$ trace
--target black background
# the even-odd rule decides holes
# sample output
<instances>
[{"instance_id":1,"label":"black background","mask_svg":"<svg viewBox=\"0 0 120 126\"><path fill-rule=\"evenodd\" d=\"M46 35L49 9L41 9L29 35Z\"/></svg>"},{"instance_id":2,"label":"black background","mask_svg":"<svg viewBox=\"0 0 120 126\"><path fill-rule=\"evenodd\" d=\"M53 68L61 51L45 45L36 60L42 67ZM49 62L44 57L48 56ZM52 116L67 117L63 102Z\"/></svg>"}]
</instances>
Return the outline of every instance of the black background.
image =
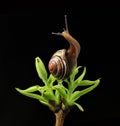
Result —
<instances>
[{"instance_id":1,"label":"black background","mask_svg":"<svg viewBox=\"0 0 120 126\"><path fill-rule=\"evenodd\" d=\"M65 121L65 125L76 126L82 125L86 126L90 125L97 126L112 124L114 125L118 125L120 117L120 111L119 84L120 86L119 77L119 41L119 28L120 16L118 8L106 7L94 7L90 6L75 8L59 8L51 7L51 8L39 6L33 6L31 3L31 6L21 6L8 9L2 9L0 13L0 81L0 126L35 126L40 125L49 126L53 126L55 122L55 118L53 113L46 107L40 104L37 100L31 99L20 94L15 90L15 87L18 87L22 89L28 88L30 86L38 84L43 84L39 79L36 72L35 67L34 61L36 56L38 56L42 59L46 66L46 69L50 58L55 51L64 48L68 48L68 43L61 37L52 35L51 32L62 32L64 25L64 15L67 14L68 18L69 31L73 37L77 39L81 45L81 52L78 59L78 65L87 66L87 73L84 79L94 80L101 77L101 82L95 90L88 94L82 97L78 102L84 107L85 111L84 113L81 113L76 107L71 110Z\"/></svg>"}]
</instances>

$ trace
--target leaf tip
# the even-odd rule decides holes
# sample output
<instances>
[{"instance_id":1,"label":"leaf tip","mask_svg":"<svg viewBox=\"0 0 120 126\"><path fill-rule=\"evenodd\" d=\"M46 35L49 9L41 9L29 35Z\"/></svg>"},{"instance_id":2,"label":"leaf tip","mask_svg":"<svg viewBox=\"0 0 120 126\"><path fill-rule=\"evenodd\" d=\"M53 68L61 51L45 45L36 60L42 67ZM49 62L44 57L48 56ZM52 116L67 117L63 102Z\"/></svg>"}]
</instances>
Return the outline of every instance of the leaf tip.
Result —
<instances>
[{"instance_id":1,"label":"leaf tip","mask_svg":"<svg viewBox=\"0 0 120 126\"><path fill-rule=\"evenodd\" d=\"M15 90L19 91L18 90L20 89L16 87L15 86Z\"/></svg>"},{"instance_id":2,"label":"leaf tip","mask_svg":"<svg viewBox=\"0 0 120 126\"><path fill-rule=\"evenodd\" d=\"M75 102L74 105L76 105L79 109L81 112L85 112L84 111L83 107L79 104Z\"/></svg>"},{"instance_id":3,"label":"leaf tip","mask_svg":"<svg viewBox=\"0 0 120 126\"><path fill-rule=\"evenodd\" d=\"M19 92L20 93L21 93L21 89L20 89L16 87L15 86L15 90Z\"/></svg>"},{"instance_id":4,"label":"leaf tip","mask_svg":"<svg viewBox=\"0 0 120 126\"><path fill-rule=\"evenodd\" d=\"M84 70L86 71L86 66L84 66Z\"/></svg>"},{"instance_id":5,"label":"leaf tip","mask_svg":"<svg viewBox=\"0 0 120 126\"><path fill-rule=\"evenodd\" d=\"M40 59L38 56L35 58L35 61L39 63Z\"/></svg>"}]
</instances>

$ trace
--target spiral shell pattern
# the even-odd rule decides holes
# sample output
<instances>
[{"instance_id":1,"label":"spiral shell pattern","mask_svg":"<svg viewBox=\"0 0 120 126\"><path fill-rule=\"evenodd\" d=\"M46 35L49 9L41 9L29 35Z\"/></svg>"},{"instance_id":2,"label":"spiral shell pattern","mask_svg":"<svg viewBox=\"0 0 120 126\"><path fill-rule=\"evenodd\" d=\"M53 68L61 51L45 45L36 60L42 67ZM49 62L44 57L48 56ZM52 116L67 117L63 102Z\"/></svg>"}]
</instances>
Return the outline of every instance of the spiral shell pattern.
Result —
<instances>
[{"instance_id":1,"label":"spiral shell pattern","mask_svg":"<svg viewBox=\"0 0 120 126\"><path fill-rule=\"evenodd\" d=\"M67 60L65 55L66 51L66 49L61 49L63 50L59 50L55 53L53 55L50 61L49 62L48 66L50 73L52 73L56 78L61 79L65 79L66 78L68 74L67 73L68 69Z\"/></svg>"}]
</instances>

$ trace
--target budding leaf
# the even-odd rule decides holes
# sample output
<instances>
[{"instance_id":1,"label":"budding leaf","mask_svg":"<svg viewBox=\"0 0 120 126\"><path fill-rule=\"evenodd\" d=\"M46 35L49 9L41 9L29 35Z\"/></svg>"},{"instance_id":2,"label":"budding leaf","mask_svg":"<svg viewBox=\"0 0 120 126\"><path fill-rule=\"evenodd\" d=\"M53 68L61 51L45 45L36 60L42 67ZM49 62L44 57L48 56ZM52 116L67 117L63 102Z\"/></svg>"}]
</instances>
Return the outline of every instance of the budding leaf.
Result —
<instances>
[{"instance_id":1,"label":"budding leaf","mask_svg":"<svg viewBox=\"0 0 120 126\"><path fill-rule=\"evenodd\" d=\"M79 68L83 67L82 66L78 66L78 67L74 69L74 70L70 76L70 82L73 82L77 73L79 72Z\"/></svg>"},{"instance_id":2,"label":"budding leaf","mask_svg":"<svg viewBox=\"0 0 120 126\"><path fill-rule=\"evenodd\" d=\"M22 90L18 88L16 88L17 91L22 94L26 96L31 98L36 99L47 105L49 105L47 100L43 97L37 94L27 92L24 90Z\"/></svg>"},{"instance_id":3,"label":"budding leaf","mask_svg":"<svg viewBox=\"0 0 120 126\"><path fill-rule=\"evenodd\" d=\"M72 92L77 88L84 77L86 72L86 67L84 67L84 69L82 73L77 79L72 82L72 84L70 84L69 88L70 92ZM75 71L75 73L77 73L79 68L81 67L77 67ZM71 82L70 81L70 83L71 83Z\"/></svg>"},{"instance_id":4,"label":"budding leaf","mask_svg":"<svg viewBox=\"0 0 120 126\"><path fill-rule=\"evenodd\" d=\"M88 86L92 85L96 83L96 81L87 80L83 80L77 85L80 86Z\"/></svg>"},{"instance_id":5,"label":"budding leaf","mask_svg":"<svg viewBox=\"0 0 120 126\"><path fill-rule=\"evenodd\" d=\"M79 104L75 102L74 101L74 105L76 105L79 109L79 110L83 112L84 111L83 107Z\"/></svg>"},{"instance_id":6,"label":"budding leaf","mask_svg":"<svg viewBox=\"0 0 120 126\"><path fill-rule=\"evenodd\" d=\"M84 67L83 73L76 79L75 83L79 84L82 80L84 77L86 73L86 67Z\"/></svg>"},{"instance_id":7,"label":"budding leaf","mask_svg":"<svg viewBox=\"0 0 120 126\"><path fill-rule=\"evenodd\" d=\"M43 93L43 97L44 97L49 101L50 100L54 100L55 98L55 96L50 92L47 91Z\"/></svg>"},{"instance_id":8,"label":"budding leaf","mask_svg":"<svg viewBox=\"0 0 120 126\"><path fill-rule=\"evenodd\" d=\"M48 82L49 86L53 86L53 84L56 80L56 79L51 73L48 79Z\"/></svg>"},{"instance_id":9,"label":"budding leaf","mask_svg":"<svg viewBox=\"0 0 120 126\"><path fill-rule=\"evenodd\" d=\"M73 101L73 102L77 100L82 96L93 90L93 89L97 87L100 81L100 79L99 79L95 81L94 85L91 86L87 88L80 91L75 91L71 96L71 101Z\"/></svg>"},{"instance_id":10,"label":"budding leaf","mask_svg":"<svg viewBox=\"0 0 120 126\"><path fill-rule=\"evenodd\" d=\"M60 104L61 100L60 102L60 95L57 89L55 92L56 103L57 105Z\"/></svg>"},{"instance_id":11,"label":"budding leaf","mask_svg":"<svg viewBox=\"0 0 120 126\"><path fill-rule=\"evenodd\" d=\"M61 85L56 85L52 87L54 88L53 89L57 90L62 97L66 98L67 96L66 90L68 90L68 89Z\"/></svg>"},{"instance_id":12,"label":"budding leaf","mask_svg":"<svg viewBox=\"0 0 120 126\"><path fill-rule=\"evenodd\" d=\"M47 84L47 72L45 67L42 61L39 57L36 57L35 60L35 64L38 75L42 81L46 84Z\"/></svg>"},{"instance_id":13,"label":"budding leaf","mask_svg":"<svg viewBox=\"0 0 120 126\"><path fill-rule=\"evenodd\" d=\"M41 88L39 85L36 85L36 86L32 86L24 90L24 92L26 92L26 93L28 92L29 94L30 92L35 92L35 91L38 91ZM21 91L20 89L16 88L17 91ZM22 91L23 91L23 90Z\"/></svg>"}]
</instances>

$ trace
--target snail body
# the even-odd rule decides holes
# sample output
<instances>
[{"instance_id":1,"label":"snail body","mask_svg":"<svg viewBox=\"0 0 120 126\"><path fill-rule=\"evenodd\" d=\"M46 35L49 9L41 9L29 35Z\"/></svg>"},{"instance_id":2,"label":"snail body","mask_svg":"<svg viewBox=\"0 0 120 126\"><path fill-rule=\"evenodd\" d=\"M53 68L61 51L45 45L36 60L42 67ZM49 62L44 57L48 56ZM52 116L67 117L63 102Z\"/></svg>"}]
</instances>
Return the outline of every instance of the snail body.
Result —
<instances>
[{"instance_id":1,"label":"snail body","mask_svg":"<svg viewBox=\"0 0 120 126\"><path fill-rule=\"evenodd\" d=\"M77 59L79 55L80 51L80 45L77 40L70 35L68 30L67 23L67 19L65 15L65 21L66 29L61 33L57 32L59 33L54 33L52 34L59 35L60 35L64 37L69 43L69 47L68 49L64 49L58 50L58 51L54 53L49 62L48 67L49 70L53 75L54 76L59 79L63 79L61 80L68 78L76 66L77 64Z\"/></svg>"}]
</instances>

